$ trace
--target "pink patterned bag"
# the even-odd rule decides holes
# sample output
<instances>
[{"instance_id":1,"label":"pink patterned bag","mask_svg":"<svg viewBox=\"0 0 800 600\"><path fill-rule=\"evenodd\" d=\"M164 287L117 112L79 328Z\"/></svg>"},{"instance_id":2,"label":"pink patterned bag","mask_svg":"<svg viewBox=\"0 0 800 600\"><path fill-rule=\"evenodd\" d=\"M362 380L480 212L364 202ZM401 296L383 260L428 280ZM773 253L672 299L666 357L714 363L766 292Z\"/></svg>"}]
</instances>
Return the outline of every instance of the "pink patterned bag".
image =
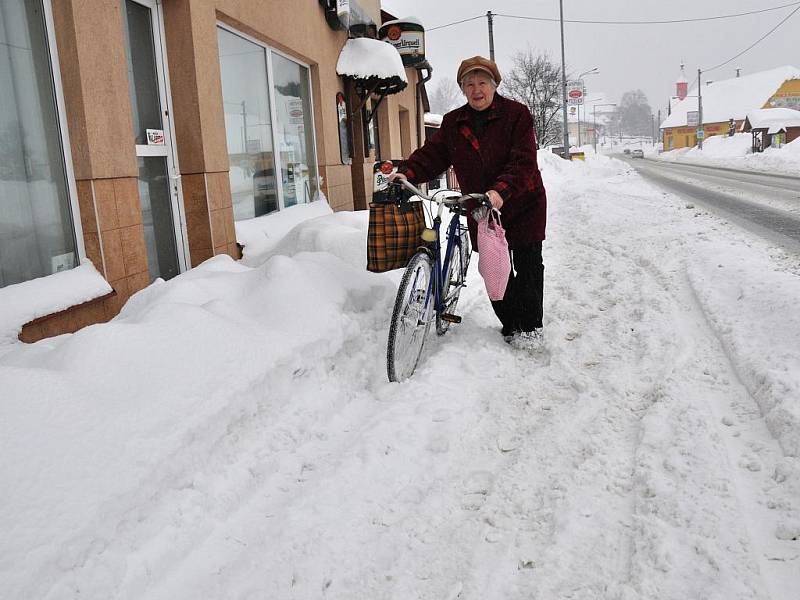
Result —
<instances>
[{"instance_id":1,"label":"pink patterned bag","mask_svg":"<svg viewBox=\"0 0 800 600\"><path fill-rule=\"evenodd\" d=\"M479 255L478 270L484 280L489 298L494 301L503 300L511 271L511 264L508 246L505 235L505 231L500 222L500 212L493 208L485 218L479 220L477 224L477 248Z\"/></svg>"}]
</instances>

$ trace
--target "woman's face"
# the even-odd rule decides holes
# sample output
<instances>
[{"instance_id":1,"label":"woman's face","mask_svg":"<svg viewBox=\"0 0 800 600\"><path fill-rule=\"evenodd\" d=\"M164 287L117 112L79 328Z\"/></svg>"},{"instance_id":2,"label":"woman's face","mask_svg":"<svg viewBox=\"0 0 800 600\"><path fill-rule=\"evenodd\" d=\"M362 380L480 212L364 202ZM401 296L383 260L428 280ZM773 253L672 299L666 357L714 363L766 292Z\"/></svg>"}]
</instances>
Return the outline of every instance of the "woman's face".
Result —
<instances>
[{"instance_id":1,"label":"woman's face","mask_svg":"<svg viewBox=\"0 0 800 600\"><path fill-rule=\"evenodd\" d=\"M478 71L467 75L462 82L463 90L468 102L469 106L478 111L484 110L491 105L495 92L495 86L491 78L482 72Z\"/></svg>"}]
</instances>

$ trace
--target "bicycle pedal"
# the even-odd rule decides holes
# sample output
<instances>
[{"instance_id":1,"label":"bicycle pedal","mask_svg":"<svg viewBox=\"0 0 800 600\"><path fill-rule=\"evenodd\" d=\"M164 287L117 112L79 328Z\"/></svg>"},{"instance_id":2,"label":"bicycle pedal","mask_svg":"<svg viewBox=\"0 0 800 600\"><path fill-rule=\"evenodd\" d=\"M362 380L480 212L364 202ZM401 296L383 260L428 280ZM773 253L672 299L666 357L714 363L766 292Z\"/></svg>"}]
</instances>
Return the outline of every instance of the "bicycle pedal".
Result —
<instances>
[{"instance_id":1,"label":"bicycle pedal","mask_svg":"<svg viewBox=\"0 0 800 600\"><path fill-rule=\"evenodd\" d=\"M457 324L462 322L462 317L460 316L448 313L442 313L440 316L441 319L447 322Z\"/></svg>"}]
</instances>

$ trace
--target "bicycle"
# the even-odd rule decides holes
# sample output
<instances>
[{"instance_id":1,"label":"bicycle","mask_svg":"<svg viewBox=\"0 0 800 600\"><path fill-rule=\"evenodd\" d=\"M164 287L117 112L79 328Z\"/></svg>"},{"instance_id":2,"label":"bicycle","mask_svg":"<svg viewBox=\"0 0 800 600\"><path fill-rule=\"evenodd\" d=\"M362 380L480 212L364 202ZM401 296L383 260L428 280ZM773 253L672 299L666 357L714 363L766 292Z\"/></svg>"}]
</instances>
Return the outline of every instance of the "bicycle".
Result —
<instances>
[{"instance_id":1,"label":"bicycle","mask_svg":"<svg viewBox=\"0 0 800 600\"><path fill-rule=\"evenodd\" d=\"M472 199L478 200L481 205L492 206L485 194L472 194L436 199L437 194L451 190L439 190L429 197L403 178L401 184L417 196L438 205L437 215L432 219L432 228L427 228L422 237L429 245L420 247L408 262L399 286L391 319L387 349L387 373L390 381L397 382L407 379L413 374L419 361L431 324L435 319L437 335L444 335L452 324L461 322L461 317L454 314L465 280L472 250L467 226L461 222L461 216L466 214L465 202ZM447 242L443 260L440 236L442 216L445 207L449 208L453 215L447 228Z\"/></svg>"}]
</instances>

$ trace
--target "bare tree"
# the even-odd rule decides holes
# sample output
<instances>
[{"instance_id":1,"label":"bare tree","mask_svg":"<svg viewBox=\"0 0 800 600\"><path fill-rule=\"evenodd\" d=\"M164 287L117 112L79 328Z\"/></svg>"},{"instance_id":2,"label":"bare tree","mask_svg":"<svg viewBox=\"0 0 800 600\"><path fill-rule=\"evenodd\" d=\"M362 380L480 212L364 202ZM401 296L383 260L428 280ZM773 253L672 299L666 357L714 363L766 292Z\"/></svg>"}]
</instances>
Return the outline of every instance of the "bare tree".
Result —
<instances>
[{"instance_id":1,"label":"bare tree","mask_svg":"<svg viewBox=\"0 0 800 600\"><path fill-rule=\"evenodd\" d=\"M624 93L616 109L612 118L612 122L616 130L628 135L645 136L652 135L653 112L643 91L638 89L630 91Z\"/></svg>"},{"instance_id":2,"label":"bare tree","mask_svg":"<svg viewBox=\"0 0 800 600\"><path fill-rule=\"evenodd\" d=\"M560 67L551 61L547 52L535 56L529 48L526 52L517 52L513 58L513 67L503 80L501 93L528 106L534 121L539 147L560 143L562 138L562 108Z\"/></svg>"},{"instance_id":3,"label":"bare tree","mask_svg":"<svg viewBox=\"0 0 800 600\"><path fill-rule=\"evenodd\" d=\"M464 100L463 95L455 80L447 77L442 77L429 97L431 109L431 113L444 114L464 104Z\"/></svg>"}]
</instances>

